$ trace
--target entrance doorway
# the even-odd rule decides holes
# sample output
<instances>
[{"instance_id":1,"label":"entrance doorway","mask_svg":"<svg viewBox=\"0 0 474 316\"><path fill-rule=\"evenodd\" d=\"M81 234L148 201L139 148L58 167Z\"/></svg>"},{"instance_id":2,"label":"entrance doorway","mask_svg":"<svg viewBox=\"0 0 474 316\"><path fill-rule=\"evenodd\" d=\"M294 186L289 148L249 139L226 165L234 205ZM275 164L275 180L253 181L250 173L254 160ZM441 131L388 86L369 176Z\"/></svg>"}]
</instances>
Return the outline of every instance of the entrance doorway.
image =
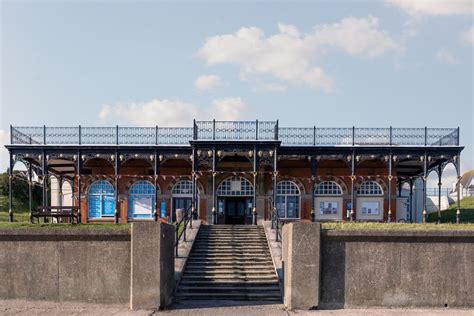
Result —
<instances>
[{"instance_id":1,"label":"entrance doorway","mask_svg":"<svg viewBox=\"0 0 474 316\"><path fill-rule=\"evenodd\" d=\"M225 198L219 198L219 212L222 216L218 216L218 223L225 224L235 225L244 224L252 224L252 211L253 205L252 201L253 199L249 197L227 197Z\"/></svg>"}]
</instances>

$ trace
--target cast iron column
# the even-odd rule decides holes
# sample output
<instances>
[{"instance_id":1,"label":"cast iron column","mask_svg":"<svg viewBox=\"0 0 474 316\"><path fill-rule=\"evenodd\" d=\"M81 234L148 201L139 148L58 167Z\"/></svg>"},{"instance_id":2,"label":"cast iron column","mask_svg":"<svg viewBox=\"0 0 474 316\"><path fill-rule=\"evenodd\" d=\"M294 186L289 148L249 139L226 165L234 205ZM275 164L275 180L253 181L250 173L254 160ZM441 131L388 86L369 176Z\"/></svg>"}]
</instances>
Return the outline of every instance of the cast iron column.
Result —
<instances>
[{"instance_id":1,"label":"cast iron column","mask_svg":"<svg viewBox=\"0 0 474 316\"><path fill-rule=\"evenodd\" d=\"M312 184L311 189L312 206L311 215L311 221L314 222L315 222L315 217L316 213L315 206L316 208L315 201L315 194L314 196L315 188L315 184L317 169L317 163L315 157L311 157L311 176L312 174L311 181L312 179L311 184Z\"/></svg>"},{"instance_id":2,"label":"cast iron column","mask_svg":"<svg viewBox=\"0 0 474 316\"><path fill-rule=\"evenodd\" d=\"M154 220L157 221L159 216L160 212L158 200L158 180L160 164L159 157L156 151L154 154L154 184L155 190L154 201L155 205L154 212Z\"/></svg>"},{"instance_id":3,"label":"cast iron column","mask_svg":"<svg viewBox=\"0 0 474 316\"><path fill-rule=\"evenodd\" d=\"M390 151L389 158L389 166L388 185L388 217L387 221L390 223L392 219L391 220L392 215L392 211L391 206L392 202L391 197L392 199L392 178L393 180L392 173L392 154Z\"/></svg>"},{"instance_id":4,"label":"cast iron column","mask_svg":"<svg viewBox=\"0 0 474 316\"><path fill-rule=\"evenodd\" d=\"M192 220L198 218L195 218L196 212L196 160L195 149L193 145L192 152L192 157L191 161L192 165L192 199L191 214L191 218L190 223L192 229Z\"/></svg>"},{"instance_id":5,"label":"cast iron column","mask_svg":"<svg viewBox=\"0 0 474 316\"><path fill-rule=\"evenodd\" d=\"M413 180L414 179L410 178L409 183L410 188L409 199L410 204L409 205L409 222L412 223L413 221L413 184L414 186Z\"/></svg>"},{"instance_id":6,"label":"cast iron column","mask_svg":"<svg viewBox=\"0 0 474 316\"><path fill-rule=\"evenodd\" d=\"M77 173L77 199L78 215L77 222L80 223L81 223L81 161L82 159L81 154L79 151L77 154L77 163L76 161L77 167L76 165Z\"/></svg>"},{"instance_id":7,"label":"cast iron column","mask_svg":"<svg viewBox=\"0 0 474 316\"><path fill-rule=\"evenodd\" d=\"M457 209L456 214L456 223L459 224L460 224L460 214L461 216L460 209L460 200L461 198L460 193L461 195L460 189L461 191L460 184L461 179L460 170L461 167L460 162L460 151L456 157L457 162L456 163L457 177L457 181L456 185L457 189L457 198L456 205Z\"/></svg>"},{"instance_id":8,"label":"cast iron column","mask_svg":"<svg viewBox=\"0 0 474 316\"><path fill-rule=\"evenodd\" d=\"M43 204L43 211L46 211L46 209L48 205L48 175L47 158L44 151L43 150L42 160L42 164L43 182L43 198L42 196ZM46 224L47 220L46 214L43 219Z\"/></svg>"},{"instance_id":9,"label":"cast iron column","mask_svg":"<svg viewBox=\"0 0 474 316\"><path fill-rule=\"evenodd\" d=\"M427 156L426 151L423 157L424 166L423 164L423 204L422 219L422 223L426 223L427 212L426 208L427 204L426 184L427 180Z\"/></svg>"},{"instance_id":10,"label":"cast iron column","mask_svg":"<svg viewBox=\"0 0 474 316\"><path fill-rule=\"evenodd\" d=\"M28 187L29 205L29 217L30 223L33 223L33 219L32 200L32 166L31 168L32 163L30 162L28 165Z\"/></svg>"},{"instance_id":11,"label":"cast iron column","mask_svg":"<svg viewBox=\"0 0 474 316\"><path fill-rule=\"evenodd\" d=\"M213 203L212 212L212 223L213 225L217 224L216 203L217 202L216 197L216 183L215 179L216 175L216 165L215 150L215 146L212 151L212 199Z\"/></svg>"},{"instance_id":12,"label":"cast iron column","mask_svg":"<svg viewBox=\"0 0 474 316\"><path fill-rule=\"evenodd\" d=\"M252 223L253 225L257 225L257 216L256 203L257 183L257 156L256 147L254 147L254 151L253 158L254 156L253 167L253 200L252 219Z\"/></svg>"},{"instance_id":13,"label":"cast iron column","mask_svg":"<svg viewBox=\"0 0 474 316\"><path fill-rule=\"evenodd\" d=\"M13 222L14 218L13 213L13 194L12 190L13 180L13 166L14 168L13 156L11 152L10 151L9 158L9 172L8 176L9 182L9 222Z\"/></svg>"},{"instance_id":14,"label":"cast iron column","mask_svg":"<svg viewBox=\"0 0 474 316\"><path fill-rule=\"evenodd\" d=\"M351 168L351 202L350 219L351 223L354 219L354 210L355 198L354 191L355 187L354 183L355 179L355 153L353 150L351 162L352 163Z\"/></svg>"},{"instance_id":15,"label":"cast iron column","mask_svg":"<svg viewBox=\"0 0 474 316\"><path fill-rule=\"evenodd\" d=\"M277 185L277 177L278 173L277 166L277 148L275 147L274 151L273 164L272 185L272 200L271 221L272 229L275 229L275 220L277 220L273 217L276 216L277 209L276 208L276 203L277 191L276 193Z\"/></svg>"},{"instance_id":16,"label":"cast iron column","mask_svg":"<svg viewBox=\"0 0 474 316\"><path fill-rule=\"evenodd\" d=\"M439 225L441 222L441 199L442 181L442 165L439 165L438 168L438 219L437 221Z\"/></svg>"},{"instance_id":17,"label":"cast iron column","mask_svg":"<svg viewBox=\"0 0 474 316\"><path fill-rule=\"evenodd\" d=\"M119 208L118 194L119 186L118 188L119 172L119 165L120 167L119 160L119 155L117 150L115 153L115 160L114 158L115 163L114 172L115 170L114 185L114 203L115 201L114 220L115 224L118 224L119 222L120 213Z\"/></svg>"}]
</instances>

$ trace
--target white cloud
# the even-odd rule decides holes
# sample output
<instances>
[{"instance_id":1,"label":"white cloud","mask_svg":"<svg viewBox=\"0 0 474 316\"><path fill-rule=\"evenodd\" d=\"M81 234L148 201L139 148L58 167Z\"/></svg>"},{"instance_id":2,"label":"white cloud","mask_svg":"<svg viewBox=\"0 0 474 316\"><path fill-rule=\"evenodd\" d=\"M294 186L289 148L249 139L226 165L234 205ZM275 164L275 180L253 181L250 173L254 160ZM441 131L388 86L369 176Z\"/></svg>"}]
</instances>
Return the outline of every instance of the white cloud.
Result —
<instances>
[{"instance_id":1,"label":"white cloud","mask_svg":"<svg viewBox=\"0 0 474 316\"><path fill-rule=\"evenodd\" d=\"M228 97L230 98L217 99L212 102L212 114L216 118L223 120L236 120L241 119L243 115L247 108L244 102L240 98Z\"/></svg>"},{"instance_id":2,"label":"white cloud","mask_svg":"<svg viewBox=\"0 0 474 316\"><path fill-rule=\"evenodd\" d=\"M444 48L442 48L437 51L434 57L435 57L436 60L442 63L453 65L458 64L458 60L453 56L451 52Z\"/></svg>"},{"instance_id":3,"label":"white cloud","mask_svg":"<svg viewBox=\"0 0 474 316\"><path fill-rule=\"evenodd\" d=\"M2 129L0 129L0 172L5 172L8 167L8 160L9 162L8 152L4 146L8 143L8 134L6 130Z\"/></svg>"},{"instance_id":4,"label":"white cloud","mask_svg":"<svg viewBox=\"0 0 474 316\"><path fill-rule=\"evenodd\" d=\"M274 92L285 92L287 89L287 87L283 85L276 83L265 83L261 86L266 90Z\"/></svg>"},{"instance_id":5,"label":"white cloud","mask_svg":"<svg viewBox=\"0 0 474 316\"><path fill-rule=\"evenodd\" d=\"M474 46L474 25L472 26L464 32L463 31L462 37L465 42L469 44Z\"/></svg>"},{"instance_id":6,"label":"white cloud","mask_svg":"<svg viewBox=\"0 0 474 316\"><path fill-rule=\"evenodd\" d=\"M419 17L422 16L438 16L461 15L468 15L474 12L472 0L386 0L387 4L398 7L410 15Z\"/></svg>"},{"instance_id":7,"label":"white cloud","mask_svg":"<svg viewBox=\"0 0 474 316\"><path fill-rule=\"evenodd\" d=\"M208 38L199 50L197 54L210 65L223 64L234 64L240 66L241 77L245 78L258 75L270 75L283 82L290 82L305 85L328 92L333 91L334 83L318 63L323 56L331 49L340 50L348 54L372 57L379 56L386 52L398 49L399 45L384 32L379 30L377 18L370 16L366 18L358 18L350 17L342 19L339 23L316 25L310 33L302 34L294 25L279 24L277 33L266 37L262 30L256 27L243 27L233 34L218 35Z\"/></svg>"},{"instance_id":8,"label":"white cloud","mask_svg":"<svg viewBox=\"0 0 474 316\"><path fill-rule=\"evenodd\" d=\"M194 85L197 89L202 90L209 90L218 86L222 84L222 80L219 76L215 75L201 75L195 80Z\"/></svg>"},{"instance_id":9,"label":"white cloud","mask_svg":"<svg viewBox=\"0 0 474 316\"><path fill-rule=\"evenodd\" d=\"M138 126L171 126L169 127L191 126L193 119L206 119L213 118L221 120L238 120L248 118L249 111L246 105L240 98L230 97L226 98L214 100L211 105L206 107L198 106L194 104L177 100L165 100L155 99L148 102L110 105L104 103L99 113L99 117L101 121L115 124L124 124Z\"/></svg>"}]
</instances>

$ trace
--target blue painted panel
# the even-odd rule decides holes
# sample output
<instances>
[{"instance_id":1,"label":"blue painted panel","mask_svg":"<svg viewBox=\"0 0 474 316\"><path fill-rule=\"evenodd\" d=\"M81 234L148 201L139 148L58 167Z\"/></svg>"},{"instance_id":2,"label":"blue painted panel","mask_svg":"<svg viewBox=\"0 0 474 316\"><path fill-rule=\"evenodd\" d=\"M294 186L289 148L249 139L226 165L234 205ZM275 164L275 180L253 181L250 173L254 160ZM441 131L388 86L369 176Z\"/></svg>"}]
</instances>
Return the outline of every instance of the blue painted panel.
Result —
<instances>
[{"instance_id":1,"label":"blue painted panel","mask_svg":"<svg viewBox=\"0 0 474 316\"><path fill-rule=\"evenodd\" d=\"M114 200L114 196L106 195L103 196L102 217L103 216L114 216L114 207L115 209Z\"/></svg>"},{"instance_id":2,"label":"blue painted panel","mask_svg":"<svg viewBox=\"0 0 474 316\"><path fill-rule=\"evenodd\" d=\"M91 195L93 196L89 196L88 203L88 217L91 218L100 218L101 214L101 197L98 195Z\"/></svg>"},{"instance_id":3,"label":"blue painted panel","mask_svg":"<svg viewBox=\"0 0 474 316\"><path fill-rule=\"evenodd\" d=\"M114 189L112 185L108 182L104 180L100 180L95 182L90 186L88 194L88 218L100 218L103 216L113 216L115 207L114 202Z\"/></svg>"}]
</instances>

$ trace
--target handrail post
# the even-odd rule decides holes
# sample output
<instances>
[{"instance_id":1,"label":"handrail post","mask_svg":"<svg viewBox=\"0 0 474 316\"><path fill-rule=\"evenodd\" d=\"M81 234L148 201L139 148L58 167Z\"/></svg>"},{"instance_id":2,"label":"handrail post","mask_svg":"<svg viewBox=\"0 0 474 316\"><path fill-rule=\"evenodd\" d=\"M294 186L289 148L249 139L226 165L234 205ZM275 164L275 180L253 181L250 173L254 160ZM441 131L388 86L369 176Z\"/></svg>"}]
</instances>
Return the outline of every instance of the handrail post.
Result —
<instances>
[{"instance_id":1,"label":"handrail post","mask_svg":"<svg viewBox=\"0 0 474 316\"><path fill-rule=\"evenodd\" d=\"M157 124L155 127L155 145L158 145L158 138L159 128Z\"/></svg>"},{"instance_id":2,"label":"handrail post","mask_svg":"<svg viewBox=\"0 0 474 316\"><path fill-rule=\"evenodd\" d=\"M352 146L356 145L355 144L355 126L353 126L352 129Z\"/></svg>"},{"instance_id":3,"label":"handrail post","mask_svg":"<svg viewBox=\"0 0 474 316\"><path fill-rule=\"evenodd\" d=\"M10 125L10 144L13 144L13 128L11 124Z\"/></svg>"},{"instance_id":4,"label":"handrail post","mask_svg":"<svg viewBox=\"0 0 474 316\"><path fill-rule=\"evenodd\" d=\"M390 126L390 136L389 143L391 147L392 145L392 126Z\"/></svg>"},{"instance_id":5,"label":"handrail post","mask_svg":"<svg viewBox=\"0 0 474 316\"><path fill-rule=\"evenodd\" d=\"M46 127L47 126L43 125L43 145L46 145Z\"/></svg>"},{"instance_id":6,"label":"handrail post","mask_svg":"<svg viewBox=\"0 0 474 316\"><path fill-rule=\"evenodd\" d=\"M256 121L256 140L258 140L258 127L259 129L258 118Z\"/></svg>"},{"instance_id":7,"label":"handrail post","mask_svg":"<svg viewBox=\"0 0 474 316\"><path fill-rule=\"evenodd\" d=\"M278 140L279 136L279 120L276 120L275 127L274 136L274 140Z\"/></svg>"},{"instance_id":8,"label":"handrail post","mask_svg":"<svg viewBox=\"0 0 474 316\"><path fill-rule=\"evenodd\" d=\"M120 126L116 125L116 145L119 145L119 127Z\"/></svg>"},{"instance_id":9,"label":"handrail post","mask_svg":"<svg viewBox=\"0 0 474 316\"><path fill-rule=\"evenodd\" d=\"M79 125L78 128L78 144L81 145L82 141L81 129L81 125Z\"/></svg>"},{"instance_id":10,"label":"handrail post","mask_svg":"<svg viewBox=\"0 0 474 316\"><path fill-rule=\"evenodd\" d=\"M196 120L197 119L193 119L193 140L197 140L198 138L198 130Z\"/></svg>"},{"instance_id":11,"label":"handrail post","mask_svg":"<svg viewBox=\"0 0 474 316\"><path fill-rule=\"evenodd\" d=\"M460 142L460 128L458 125L457 132L457 146L459 146Z\"/></svg>"},{"instance_id":12,"label":"handrail post","mask_svg":"<svg viewBox=\"0 0 474 316\"><path fill-rule=\"evenodd\" d=\"M213 140L215 140L216 130L215 132L216 123L214 118L213 121Z\"/></svg>"},{"instance_id":13,"label":"handrail post","mask_svg":"<svg viewBox=\"0 0 474 316\"><path fill-rule=\"evenodd\" d=\"M424 145L427 146L427 144L428 130L426 126L425 127L425 132L424 141Z\"/></svg>"},{"instance_id":14,"label":"handrail post","mask_svg":"<svg viewBox=\"0 0 474 316\"><path fill-rule=\"evenodd\" d=\"M313 146L317 145L316 144L316 126L313 126Z\"/></svg>"}]
</instances>

